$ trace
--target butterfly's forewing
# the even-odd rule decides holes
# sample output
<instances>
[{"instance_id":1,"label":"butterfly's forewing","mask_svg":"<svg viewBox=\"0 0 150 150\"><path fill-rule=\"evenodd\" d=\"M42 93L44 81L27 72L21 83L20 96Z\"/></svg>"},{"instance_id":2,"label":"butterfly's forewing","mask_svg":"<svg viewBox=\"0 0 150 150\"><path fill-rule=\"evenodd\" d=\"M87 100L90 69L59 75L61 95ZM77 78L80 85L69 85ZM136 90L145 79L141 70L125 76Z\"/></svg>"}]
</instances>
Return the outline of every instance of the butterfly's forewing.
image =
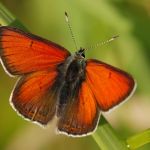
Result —
<instances>
[{"instance_id":1,"label":"butterfly's forewing","mask_svg":"<svg viewBox=\"0 0 150 150\"><path fill-rule=\"evenodd\" d=\"M47 124L53 117L55 113L56 109L56 95L55 91L52 90L53 82L54 84L57 74L57 72L55 71L40 71L38 72L32 73L22 77L18 82L11 96L11 101L16 110L22 115L26 118L30 119L30 120L38 122L42 124Z\"/></svg>"},{"instance_id":2,"label":"butterfly's forewing","mask_svg":"<svg viewBox=\"0 0 150 150\"><path fill-rule=\"evenodd\" d=\"M135 85L134 78L133 80L132 76L121 70L109 65L99 61L90 59L92 60L87 60L86 73L86 81L90 87L98 103L101 110L106 111L121 102L125 99L131 94L134 89Z\"/></svg>"},{"instance_id":3,"label":"butterfly's forewing","mask_svg":"<svg viewBox=\"0 0 150 150\"><path fill-rule=\"evenodd\" d=\"M57 65L61 64L71 54L67 50L60 46L56 44L51 42L29 33L24 32L18 29L10 27L0 27L0 56L4 67L9 74L14 75L22 75L22 76L17 83L11 95L10 101L18 112L26 118L38 122L42 124L47 124L49 120L51 120L55 113L56 107L56 90L52 89L54 83L57 77Z\"/></svg>"},{"instance_id":4,"label":"butterfly's forewing","mask_svg":"<svg viewBox=\"0 0 150 150\"><path fill-rule=\"evenodd\" d=\"M27 73L35 71L43 70L57 67L55 66L63 62L70 54L66 49L54 43L34 35L29 33L24 32L18 29L10 27L7 27L3 26L5 27L0 27L0 55L5 68L7 72L13 75L18 75Z\"/></svg>"},{"instance_id":5,"label":"butterfly's forewing","mask_svg":"<svg viewBox=\"0 0 150 150\"><path fill-rule=\"evenodd\" d=\"M58 123L58 130L61 132L66 133L70 135L78 136L85 135L91 132L95 129L98 120L99 114L99 113L96 101L92 92L90 88L86 82L84 80L82 83L77 97L74 97L74 99L69 99L67 103L63 113L60 117L60 119ZM74 91L69 91L72 92Z\"/></svg>"}]
</instances>

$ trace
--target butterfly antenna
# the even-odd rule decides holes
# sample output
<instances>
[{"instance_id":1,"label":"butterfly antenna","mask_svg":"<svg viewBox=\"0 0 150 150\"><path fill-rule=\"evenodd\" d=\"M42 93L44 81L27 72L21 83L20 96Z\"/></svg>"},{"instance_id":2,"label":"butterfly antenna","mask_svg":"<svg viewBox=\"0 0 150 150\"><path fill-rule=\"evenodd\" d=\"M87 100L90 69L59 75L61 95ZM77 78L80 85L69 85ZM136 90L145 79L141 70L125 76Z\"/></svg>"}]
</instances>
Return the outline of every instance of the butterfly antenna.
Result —
<instances>
[{"instance_id":1,"label":"butterfly antenna","mask_svg":"<svg viewBox=\"0 0 150 150\"><path fill-rule=\"evenodd\" d=\"M75 38L73 33L71 24L70 23L69 17L67 12L65 12L65 19L68 25L71 35L73 41L75 46L76 50L78 49L77 46Z\"/></svg>"},{"instance_id":2,"label":"butterfly antenna","mask_svg":"<svg viewBox=\"0 0 150 150\"><path fill-rule=\"evenodd\" d=\"M100 47L109 43L113 41L120 36L118 35L116 35L107 40L96 44L91 46L85 49L87 50L88 48L88 50L91 49L95 48Z\"/></svg>"}]
</instances>

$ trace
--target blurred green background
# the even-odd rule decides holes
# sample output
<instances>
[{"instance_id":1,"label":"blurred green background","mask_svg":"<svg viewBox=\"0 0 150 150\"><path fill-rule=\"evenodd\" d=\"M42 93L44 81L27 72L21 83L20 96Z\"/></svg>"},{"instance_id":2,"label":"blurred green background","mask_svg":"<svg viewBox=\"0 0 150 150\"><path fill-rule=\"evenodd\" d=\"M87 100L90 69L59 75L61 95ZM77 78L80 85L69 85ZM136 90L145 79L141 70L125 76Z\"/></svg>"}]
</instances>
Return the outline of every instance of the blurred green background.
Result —
<instances>
[{"instance_id":1,"label":"blurred green background","mask_svg":"<svg viewBox=\"0 0 150 150\"><path fill-rule=\"evenodd\" d=\"M99 59L103 61L118 67L131 73L137 82L137 90L131 99L108 113L104 113L104 115L121 138L125 139L134 134L147 129L150 127L150 66L150 0L144 0L140 1L134 0L79 0L75 1L65 0L42 0L0 0L26 27L33 33L41 36L57 43L74 52L75 50L69 31L69 30L64 18L64 12L67 11L70 16L73 31L79 48L80 47L87 47L101 41L108 39L108 38L119 34L119 38L111 43L101 47L87 51L86 55L87 57ZM68 148L72 150L97 150L99 149L94 140L90 136L82 138L71 138L61 135L55 135L55 122L50 123L46 130L36 125L26 121L19 117L9 104L9 97L16 80L17 79L8 77L1 66L0 67L0 128L0 150L54 150L65 150ZM138 149L141 150L150 150L150 143Z\"/></svg>"}]
</instances>

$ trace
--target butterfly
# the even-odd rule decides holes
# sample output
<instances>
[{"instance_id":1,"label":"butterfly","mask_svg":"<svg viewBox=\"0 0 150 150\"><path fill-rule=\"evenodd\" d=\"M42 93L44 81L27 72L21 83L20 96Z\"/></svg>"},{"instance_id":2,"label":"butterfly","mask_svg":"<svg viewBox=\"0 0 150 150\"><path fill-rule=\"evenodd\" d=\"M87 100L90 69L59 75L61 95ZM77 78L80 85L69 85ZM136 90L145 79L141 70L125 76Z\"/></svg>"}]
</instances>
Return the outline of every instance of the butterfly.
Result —
<instances>
[{"instance_id":1,"label":"butterfly","mask_svg":"<svg viewBox=\"0 0 150 150\"><path fill-rule=\"evenodd\" d=\"M46 125L56 116L58 119L57 128L60 133L63 133L68 135L77 136L89 135L96 129L101 111L107 111L117 105L127 98L132 93L135 88L135 82L132 76L125 72L117 68L98 60L92 59L85 59L85 49L81 48L73 54L63 47L57 44L30 33L25 32L13 27L2 26L0 29L0 52L1 62L6 72L12 76L20 76L14 88L10 97L10 101L14 109L22 116L27 119L42 125Z\"/></svg>"}]
</instances>

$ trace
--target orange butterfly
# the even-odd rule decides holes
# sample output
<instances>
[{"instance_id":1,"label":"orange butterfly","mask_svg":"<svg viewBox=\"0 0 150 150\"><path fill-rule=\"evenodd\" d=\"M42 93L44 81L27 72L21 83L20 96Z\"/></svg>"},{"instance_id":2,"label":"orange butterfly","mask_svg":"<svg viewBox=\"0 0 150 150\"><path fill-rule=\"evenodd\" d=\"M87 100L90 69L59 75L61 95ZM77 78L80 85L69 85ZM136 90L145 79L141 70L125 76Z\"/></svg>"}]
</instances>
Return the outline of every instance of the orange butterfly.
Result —
<instances>
[{"instance_id":1,"label":"orange butterfly","mask_svg":"<svg viewBox=\"0 0 150 150\"><path fill-rule=\"evenodd\" d=\"M69 135L78 136L86 135L92 132L96 128L100 115L100 111L107 111L114 106L118 104L128 97L132 92L135 86L135 82L131 75L123 71L105 63L94 59L85 60L85 50L83 49L78 50L75 54L71 55L69 51L59 45L29 33L27 33L15 28L2 26L4 27L0 27L0 55L3 66L7 73L14 76L20 76L20 77L11 95L10 100L13 107L19 114L30 120L46 126L52 120L55 115L58 117L58 126L57 124L58 131Z\"/></svg>"}]
</instances>

